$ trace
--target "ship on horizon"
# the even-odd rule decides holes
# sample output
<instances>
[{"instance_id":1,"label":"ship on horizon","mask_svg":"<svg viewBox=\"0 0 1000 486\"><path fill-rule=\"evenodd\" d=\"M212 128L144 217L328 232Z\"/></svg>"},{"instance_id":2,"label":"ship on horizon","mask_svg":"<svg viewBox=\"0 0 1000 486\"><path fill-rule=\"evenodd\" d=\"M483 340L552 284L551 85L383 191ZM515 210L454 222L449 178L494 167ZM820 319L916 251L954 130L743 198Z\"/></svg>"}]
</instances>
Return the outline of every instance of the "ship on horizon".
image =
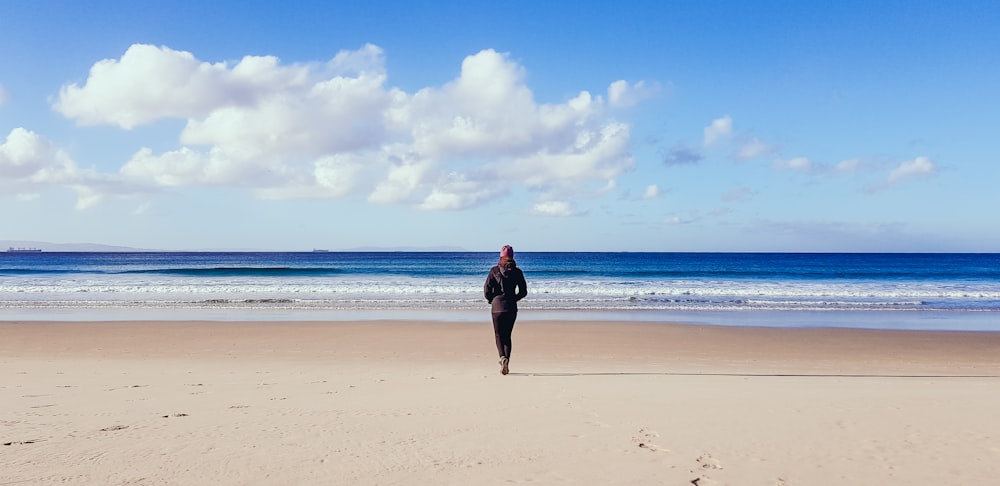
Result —
<instances>
[{"instance_id":1,"label":"ship on horizon","mask_svg":"<svg viewBox=\"0 0 1000 486\"><path fill-rule=\"evenodd\" d=\"M43 251L38 248L27 248L9 247L7 251L9 253L38 253Z\"/></svg>"}]
</instances>

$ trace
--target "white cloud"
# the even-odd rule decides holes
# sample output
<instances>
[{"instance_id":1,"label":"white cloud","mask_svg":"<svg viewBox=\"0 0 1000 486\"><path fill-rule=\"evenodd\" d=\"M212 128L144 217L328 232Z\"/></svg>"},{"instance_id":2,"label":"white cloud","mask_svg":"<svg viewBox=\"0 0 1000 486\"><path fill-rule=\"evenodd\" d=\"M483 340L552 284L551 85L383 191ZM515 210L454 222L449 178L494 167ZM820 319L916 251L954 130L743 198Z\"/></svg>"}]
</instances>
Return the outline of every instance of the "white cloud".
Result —
<instances>
[{"instance_id":1,"label":"white cloud","mask_svg":"<svg viewBox=\"0 0 1000 486\"><path fill-rule=\"evenodd\" d=\"M605 183L634 168L629 150L630 126L610 120L607 114L612 105L623 106L646 99L656 86L620 81L611 84L608 102L585 91L560 104L537 103L525 81L525 69L497 51L485 50L464 59L459 77L439 87L428 87L411 94L387 86L382 49L372 45L340 53L325 64L282 65L277 58L248 56L236 63L200 61L191 53L147 45L132 45L121 58L96 62L85 85L65 85L53 108L81 124L111 124L126 129L165 118L184 118L187 123L179 135L180 148L157 154L144 147L120 169L122 180L159 186L226 185L245 187L266 198L338 197L367 193L369 202L412 204L424 209L460 209L482 204L508 192L491 188L488 181L537 190Z\"/></svg>"},{"instance_id":2,"label":"white cloud","mask_svg":"<svg viewBox=\"0 0 1000 486\"><path fill-rule=\"evenodd\" d=\"M624 80L619 80L612 83L608 89L608 101L612 107L621 108L634 106L643 101L657 96L660 91L659 85L653 84L648 84L643 81L631 84Z\"/></svg>"},{"instance_id":3,"label":"white cloud","mask_svg":"<svg viewBox=\"0 0 1000 486\"><path fill-rule=\"evenodd\" d=\"M649 200L657 198L661 195L661 191L657 184L652 184L647 186L642 197L645 200Z\"/></svg>"},{"instance_id":4,"label":"white cloud","mask_svg":"<svg viewBox=\"0 0 1000 486\"><path fill-rule=\"evenodd\" d=\"M739 160L747 160L775 153L779 150L778 147L767 144L754 136L752 139L742 144L739 148L735 157Z\"/></svg>"},{"instance_id":5,"label":"white cloud","mask_svg":"<svg viewBox=\"0 0 1000 486\"><path fill-rule=\"evenodd\" d=\"M599 188L594 194L599 195L597 196L602 196L611 192L615 191L618 187L617 180L613 179L609 179L603 187Z\"/></svg>"},{"instance_id":6,"label":"white cloud","mask_svg":"<svg viewBox=\"0 0 1000 486\"><path fill-rule=\"evenodd\" d=\"M814 167L813 161L805 157L797 157L789 160L778 159L773 162L773 167L777 169L807 172L811 171Z\"/></svg>"},{"instance_id":7,"label":"white cloud","mask_svg":"<svg viewBox=\"0 0 1000 486\"><path fill-rule=\"evenodd\" d=\"M80 172L68 154L58 148L47 139L31 131L21 128L15 128L8 135L5 142L0 145L0 179L33 184L63 184L75 182Z\"/></svg>"},{"instance_id":8,"label":"white cloud","mask_svg":"<svg viewBox=\"0 0 1000 486\"><path fill-rule=\"evenodd\" d=\"M105 193L99 189L88 185L78 185L73 187L77 193L77 201L75 207L76 209L81 210L87 209L96 205L105 199Z\"/></svg>"},{"instance_id":9,"label":"white cloud","mask_svg":"<svg viewBox=\"0 0 1000 486\"><path fill-rule=\"evenodd\" d=\"M601 127L596 131L578 131L574 143L558 148L562 151L542 151L514 159L505 165L500 174L533 187L555 184L564 184L598 180L611 180L633 167L634 162L628 150L630 138L628 125L611 123Z\"/></svg>"},{"instance_id":10,"label":"white cloud","mask_svg":"<svg viewBox=\"0 0 1000 486\"><path fill-rule=\"evenodd\" d=\"M340 197L351 193L359 183L363 175L364 161L350 154L334 154L317 160L314 165L314 172L316 183L328 191L328 195L334 197Z\"/></svg>"},{"instance_id":11,"label":"white cloud","mask_svg":"<svg viewBox=\"0 0 1000 486\"><path fill-rule=\"evenodd\" d=\"M436 159L479 157L484 158L518 158L573 149L581 136L599 129L607 123L597 118L605 109L603 101L593 98L586 90L564 104L539 104L534 101L532 92L524 83L524 69L508 60L507 56L490 50L465 58L459 78L439 88L426 88L413 95L398 112L406 114L405 124L411 136L414 150L422 155Z\"/></svg>"},{"instance_id":12,"label":"white cloud","mask_svg":"<svg viewBox=\"0 0 1000 486\"><path fill-rule=\"evenodd\" d=\"M720 141L726 139L732 135L733 129L732 119L729 115L724 117L713 120L711 124L703 129L704 132L703 145L707 147L714 145Z\"/></svg>"},{"instance_id":13,"label":"white cloud","mask_svg":"<svg viewBox=\"0 0 1000 486\"><path fill-rule=\"evenodd\" d=\"M842 160L834 164L823 163L804 157L798 157L790 159L775 159L772 163L773 168L779 170L796 171L810 174L810 175L826 177L833 177L862 172L869 172L875 169L879 164L868 159L856 158Z\"/></svg>"},{"instance_id":14,"label":"white cloud","mask_svg":"<svg viewBox=\"0 0 1000 486\"><path fill-rule=\"evenodd\" d=\"M727 115L716 119L703 129L703 138L700 150L693 149L684 144L678 144L664 157L664 162L669 165L697 163L704 157L703 152L719 147L732 153L731 157L736 161L743 161L780 152L780 147L766 143L758 138L736 131L732 117Z\"/></svg>"},{"instance_id":15,"label":"white cloud","mask_svg":"<svg viewBox=\"0 0 1000 486\"><path fill-rule=\"evenodd\" d=\"M545 216L562 217L573 216L575 213L571 204L565 201L546 201L535 204L531 212L536 215Z\"/></svg>"},{"instance_id":16,"label":"white cloud","mask_svg":"<svg viewBox=\"0 0 1000 486\"><path fill-rule=\"evenodd\" d=\"M936 167L932 160L924 156L919 156L912 160L903 162L890 172L889 176L883 182L871 185L865 188L865 192L872 193L887 189L896 185L903 181L917 178L934 176L937 172Z\"/></svg>"},{"instance_id":17,"label":"white cloud","mask_svg":"<svg viewBox=\"0 0 1000 486\"><path fill-rule=\"evenodd\" d=\"M128 129L163 118L188 118L200 116L227 106L253 106L263 96L282 86L306 84L307 68L299 66L279 67L277 58L247 56L231 67L225 62L212 64L198 61L192 53L136 43L128 49L119 60L106 59L94 64L83 87L71 83L63 87L53 109L83 125L112 124Z\"/></svg>"},{"instance_id":18,"label":"white cloud","mask_svg":"<svg viewBox=\"0 0 1000 486\"><path fill-rule=\"evenodd\" d=\"M0 144L0 187L9 186L17 193L29 198L34 198L37 190L52 186L71 188L78 194L76 209L84 209L93 205L109 194L123 194L128 192L128 187L91 169L80 169L72 158L65 152L43 136L23 128L15 128L8 135L5 141Z\"/></svg>"},{"instance_id":19,"label":"white cloud","mask_svg":"<svg viewBox=\"0 0 1000 486\"><path fill-rule=\"evenodd\" d=\"M387 204L406 202L410 200L412 195L422 184L430 169L431 163L425 160L417 160L415 161L405 161L391 167L385 180L379 183L368 197L369 202Z\"/></svg>"},{"instance_id":20,"label":"white cloud","mask_svg":"<svg viewBox=\"0 0 1000 486\"><path fill-rule=\"evenodd\" d=\"M497 194L507 192L504 188L495 184L488 184L480 181L470 180L459 174L449 174L444 180L435 186L430 193L418 207L425 210L457 210L476 206L495 197Z\"/></svg>"},{"instance_id":21,"label":"white cloud","mask_svg":"<svg viewBox=\"0 0 1000 486\"><path fill-rule=\"evenodd\" d=\"M178 150L157 155L147 148L140 149L121 169L120 173L128 180L162 186L173 187L191 185L251 185L255 179L271 177L264 166L234 163L230 155L217 148L206 152L201 152L185 147ZM280 166L274 169L281 171Z\"/></svg>"},{"instance_id":22,"label":"white cloud","mask_svg":"<svg viewBox=\"0 0 1000 486\"><path fill-rule=\"evenodd\" d=\"M843 160L836 164L834 168L834 172L839 174L848 173L854 172L860 169L862 165L862 160L857 158L847 159Z\"/></svg>"},{"instance_id":23,"label":"white cloud","mask_svg":"<svg viewBox=\"0 0 1000 486\"><path fill-rule=\"evenodd\" d=\"M909 161L903 162L891 172L888 178L888 184L894 184L903 180L919 177L932 175L936 172L936 168L933 162L927 157L921 156Z\"/></svg>"}]
</instances>

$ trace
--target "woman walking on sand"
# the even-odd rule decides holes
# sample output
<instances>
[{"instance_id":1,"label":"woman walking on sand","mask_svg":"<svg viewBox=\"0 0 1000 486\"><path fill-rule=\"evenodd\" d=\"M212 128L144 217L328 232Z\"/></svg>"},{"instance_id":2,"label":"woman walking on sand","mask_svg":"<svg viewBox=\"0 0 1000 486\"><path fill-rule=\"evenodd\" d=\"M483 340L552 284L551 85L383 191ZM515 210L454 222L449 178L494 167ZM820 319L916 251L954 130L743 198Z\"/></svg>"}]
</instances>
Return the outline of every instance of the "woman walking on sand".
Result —
<instances>
[{"instance_id":1,"label":"woman walking on sand","mask_svg":"<svg viewBox=\"0 0 1000 486\"><path fill-rule=\"evenodd\" d=\"M507 375L512 346L511 341L512 330L517 317L517 302L527 295L527 284L523 273L516 265L514 258L514 252L511 246L505 245L501 250L499 263L492 267L484 285L484 296L492 305L492 318L497 349L500 357L501 374Z\"/></svg>"}]
</instances>

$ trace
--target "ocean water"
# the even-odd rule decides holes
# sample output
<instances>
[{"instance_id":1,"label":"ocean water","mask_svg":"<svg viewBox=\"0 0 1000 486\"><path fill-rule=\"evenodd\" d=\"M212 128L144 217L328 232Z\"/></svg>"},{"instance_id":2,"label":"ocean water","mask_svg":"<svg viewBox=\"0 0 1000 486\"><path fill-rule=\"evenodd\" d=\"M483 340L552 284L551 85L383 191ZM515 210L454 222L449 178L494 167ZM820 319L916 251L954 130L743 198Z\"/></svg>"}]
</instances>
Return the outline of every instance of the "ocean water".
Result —
<instances>
[{"instance_id":1,"label":"ocean water","mask_svg":"<svg viewBox=\"0 0 1000 486\"><path fill-rule=\"evenodd\" d=\"M522 315L653 320L664 319L725 324L923 328L1000 330L1000 254L814 254L786 253L525 253L516 255L529 283L529 297L521 303ZM489 312L481 291L486 274L497 258L495 252L367 252L45 253L0 253L0 320L137 317L164 319L326 319L370 317L470 316Z\"/></svg>"}]
</instances>

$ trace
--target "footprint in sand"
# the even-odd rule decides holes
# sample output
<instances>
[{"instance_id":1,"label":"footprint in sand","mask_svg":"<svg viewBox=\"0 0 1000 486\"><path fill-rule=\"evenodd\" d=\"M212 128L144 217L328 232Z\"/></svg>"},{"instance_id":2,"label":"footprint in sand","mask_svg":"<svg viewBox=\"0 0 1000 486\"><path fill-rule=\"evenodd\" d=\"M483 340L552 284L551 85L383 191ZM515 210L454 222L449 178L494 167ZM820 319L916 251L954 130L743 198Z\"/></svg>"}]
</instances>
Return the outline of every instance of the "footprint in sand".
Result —
<instances>
[{"instance_id":1,"label":"footprint in sand","mask_svg":"<svg viewBox=\"0 0 1000 486\"><path fill-rule=\"evenodd\" d=\"M669 450L660 447L653 443L654 439L659 437L659 433L644 428L640 428L636 436L632 436L632 441L640 448L656 452L669 452Z\"/></svg>"},{"instance_id":2,"label":"footprint in sand","mask_svg":"<svg viewBox=\"0 0 1000 486\"><path fill-rule=\"evenodd\" d=\"M690 483L696 486L717 486L721 484L721 483L705 476L701 476L690 481Z\"/></svg>"},{"instance_id":3,"label":"footprint in sand","mask_svg":"<svg viewBox=\"0 0 1000 486\"><path fill-rule=\"evenodd\" d=\"M34 440L27 440L25 441L14 441L2 443L3 447L4 446L23 445L32 444L38 441Z\"/></svg>"},{"instance_id":4,"label":"footprint in sand","mask_svg":"<svg viewBox=\"0 0 1000 486\"><path fill-rule=\"evenodd\" d=\"M723 469L723 468L720 462L709 454L705 453L698 457L697 461L703 469L708 469L719 470Z\"/></svg>"},{"instance_id":5,"label":"footprint in sand","mask_svg":"<svg viewBox=\"0 0 1000 486\"><path fill-rule=\"evenodd\" d=\"M126 386L111 388L106 389L106 391L114 391L123 389L138 388L147 387L150 385L126 385Z\"/></svg>"},{"instance_id":6,"label":"footprint in sand","mask_svg":"<svg viewBox=\"0 0 1000 486\"><path fill-rule=\"evenodd\" d=\"M114 425L116 426L112 426L100 429L100 431L104 432L115 431L121 430L129 428L129 426L125 425Z\"/></svg>"}]
</instances>

